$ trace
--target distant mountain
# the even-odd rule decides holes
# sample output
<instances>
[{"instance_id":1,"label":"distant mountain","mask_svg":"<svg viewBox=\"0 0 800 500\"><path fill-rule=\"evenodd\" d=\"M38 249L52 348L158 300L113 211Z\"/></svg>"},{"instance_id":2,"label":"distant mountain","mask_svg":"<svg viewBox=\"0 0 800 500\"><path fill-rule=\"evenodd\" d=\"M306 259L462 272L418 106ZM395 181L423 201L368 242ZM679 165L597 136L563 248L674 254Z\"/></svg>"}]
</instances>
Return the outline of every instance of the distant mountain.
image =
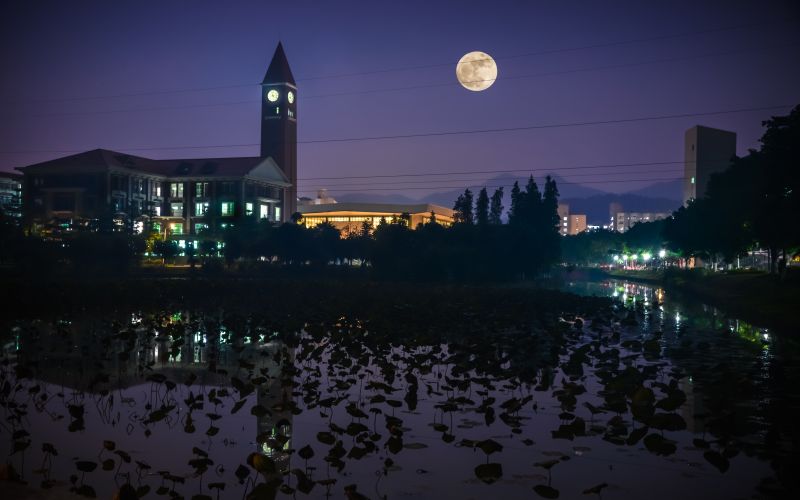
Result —
<instances>
[{"instance_id":1,"label":"distant mountain","mask_svg":"<svg viewBox=\"0 0 800 500\"><path fill-rule=\"evenodd\" d=\"M683 179L677 179L673 181L660 182L640 189L628 192L627 194L657 198L664 198L677 201L680 204L683 194Z\"/></svg>"},{"instance_id":2,"label":"distant mountain","mask_svg":"<svg viewBox=\"0 0 800 500\"><path fill-rule=\"evenodd\" d=\"M659 183L627 193L616 194L569 182L558 176L554 176L559 189L560 201L569 204L571 213L587 215L587 223L599 225L607 224L609 220L609 205L613 202L620 203L625 211L650 212L672 212L681 205L682 191L682 181L678 180ZM356 192L333 195L340 202L362 202L407 204L420 203L430 203L451 208L459 195L463 193L463 188L433 193L416 198L397 193L383 194L366 192L362 193ZM471 188L476 196L481 187L485 185L491 196L497 186L503 185L505 193L503 203L507 210L510 205L510 189L516 180L522 188L527 182L527 177L517 177L507 174L503 174L491 178L483 182L476 182L476 187ZM543 190L543 179L536 178L539 188Z\"/></svg>"}]
</instances>

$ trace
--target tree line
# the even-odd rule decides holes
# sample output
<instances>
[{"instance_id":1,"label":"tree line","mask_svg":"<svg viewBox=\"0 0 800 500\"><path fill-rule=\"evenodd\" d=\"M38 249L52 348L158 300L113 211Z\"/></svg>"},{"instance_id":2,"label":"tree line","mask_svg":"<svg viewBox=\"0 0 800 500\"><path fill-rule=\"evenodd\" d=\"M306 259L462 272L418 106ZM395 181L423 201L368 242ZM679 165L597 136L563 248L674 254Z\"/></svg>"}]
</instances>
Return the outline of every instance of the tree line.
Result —
<instances>
[{"instance_id":1,"label":"tree line","mask_svg":"<svg viewBox=\"0 0 800 500\"><path fill-rule=\"evenodd\" d=\"M516 182L511 191L511 202L506 223L502 219L504 194L501 187L490 197L485 187L479 191L477 200L468 188L455 202L455 223L449 227L438 224L434 213L428 223L418 225L414 230L409 226L410 216L401 216L383 221L374 228L366 222L358 232L344 236L329 222L309 228L300 223L273 224L267 221L244 218L218 233L200 236L199 240L180 249L176 240L160 239L154 233L138 235L104 231L78 233L68 237L47 239L25 234L13 225L2 225L1 262L41 272L63 267L85 270L126 270L136 267L145 256L169 262L182 254L190 265L200 264L207 269L218 269L222 263L231 268L242 262L293 268L306 267L355 266L364 268L377 278L465 282L501 281L531 278L546 271L559 261L560 253L557 206L558 192L556 182L548 176L541 191L531 175L523 189Z\"/></svg>"}]
</instances>

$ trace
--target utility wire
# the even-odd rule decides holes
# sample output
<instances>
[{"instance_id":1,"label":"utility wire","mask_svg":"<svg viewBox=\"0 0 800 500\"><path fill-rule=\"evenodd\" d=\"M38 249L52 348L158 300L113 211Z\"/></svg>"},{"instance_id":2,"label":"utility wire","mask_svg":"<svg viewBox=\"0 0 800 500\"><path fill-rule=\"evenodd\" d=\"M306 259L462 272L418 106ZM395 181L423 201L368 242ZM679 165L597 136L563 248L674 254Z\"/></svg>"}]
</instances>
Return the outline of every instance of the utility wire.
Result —
<instances>
[{"instance_id":1,"label":"utility wire","mask_svg":"<svg viewBox=\"0 0 800 500\"><path fill-rule=\"evenodd\" d=\"M349 189L328 189L327 192L347 192L356 191L360 192L373 191L402 191L415 190L454 189L459 189L481 187L492 188L507 187L514 184L510 183L495 185L478 184L451 186L419 187L387 188ZM631 179L595 181L569 182L565 181L561 182L557 181L557 185L575 185L616 183L622 184L642 182L665 181L673 181L683 179L679 177L669 177L667 178ZM297 191L311 193L318 191L315 189L308 189Z\"/></svg>"},{"instance_id":2,"label":"utility wire","mask_svg":"<svg viewBox=\"0 0 800 500\"><path fill-rule=\"evenodd\" d=\"M604 120L559 123L499 128L473 129L464 130L388 135L322 139L297 141L297 145L335 143L384 140L394 140L411 138L468 135L488 133L504 133L520 131L589 126L654 121L670 119L720 115L784 109L794 107L793 103L776 105L712 111L705 112L656 115L640 117ZM160 147L115 147L114 150L143 151L198 149L207 149L260 146L260 143L247 143L243 144L199 145ZM87 150L29 150L25 151L0 151L0 154L69 153L79 153Z\"/></svg>"},{"instance_id":3,"label":"utility wire","mask_svg":"<svg viewBox=\"0 0 800 500\"><path fill-rule=\"evenodd\" d=\"M650 37L630 39L586 45L534 51L494 58L499 60L528 57L609 47L664 40L737 30L769 25L794 23L786 20L775 22L761 22L735 25L689 32L683 32ZM254 83L223 85L204 87L192 87L176 89L167 89L129 93L94 96L86 96L51 99L41 99L31 100L26 102L41 103L79 101L168 94L250 87L261 85L260 81ZM452 62L444 63L398 67L341 74L312 76L295 79L299 81L306 81L334 79L366 75L450 66Z\"/></svg>"},{"instance_id":4,"label":"utility wire","mask_svg":"<svg viewBox=\"0 0 800 500\"><path fill-rule=\"evenodd\" d=\"M395 181L383 181L360 183L329 184L323 185L319 184L319 189L324 189L342 187L365 186L390 185L411 184L425 184L447 182L475 182L481 179L447 179L433 180L427 179L425 180ZM683 172L683 169L673 169L675 168L656 171L644 172L640 170L616 172L588 173L580 174L570 174L570 178L583 177L593 177L615 175L646 174L661 174ZM540 169L544 172L553 173L545 169Z\"/></svg>"},{"instance_id":5,"label":"utility wire","mask_svg":"<svg viewBox=\"0 0 800 500\"><path fill-rule=\"evenodd\" d=\"M752 48L748 48L685 56L618 64L539 73L526 75L504 76L501 80L520 80L597 71L611 70L696 59L714 57L719 57L755 51L769 51L783 48L796 47L800 44L792 43ZM35 117L48 117L93 115L146 112L170 110L232 106L261 103L261 100L246 100L211 103L125 108L121 109L63 112L33 113L28 116ZM361 90L347 91L306 96L298 95L299 100L357 95L361 95L433 88L458 87L462 84L456 81L451 82ZM497 79L482 79L480 80L470 80L462 83L483 83Z\"/></svg>"},{"instance_id":6,"label":"utility wire","mask_svg":"<svg viewBox=\"0 0 800 500\"><path fill-rule=\"evenodd\" d=\"M515 169L468 171L449 171L418 173L396 174L362 175L354 176L312 177L298 178L297 181L312 180L330 180L353 179L382 178L417 177L452 175L486 174L509 173L533 173L537 171L553 171L627 167L640 166L644 167L651 166L659 166L692 163L696 163L696 161L687 161L665 161L609 164L599 164L579 166L556 167L550 168L544 167ZM721 164L726 164L729 162L721 160L710 163Z\"/></svg>"}]
</instances>

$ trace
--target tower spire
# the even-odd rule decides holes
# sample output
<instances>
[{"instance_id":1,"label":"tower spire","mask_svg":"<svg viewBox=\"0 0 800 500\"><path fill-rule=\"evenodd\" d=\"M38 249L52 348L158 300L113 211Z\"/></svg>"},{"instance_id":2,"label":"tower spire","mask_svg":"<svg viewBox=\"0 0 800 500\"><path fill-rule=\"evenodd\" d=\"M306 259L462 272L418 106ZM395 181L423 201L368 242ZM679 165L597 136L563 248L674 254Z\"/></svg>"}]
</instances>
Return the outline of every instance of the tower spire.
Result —
<instances>
[{"instance_id":1,"label":"tower spire","mask_svg":"<svg viewBox=\"0 0 800 500\"><path fill-rule=\"evenodd\" d=\"M281 42L279 42L277 46L270 64L263 80L262 84L275 83L288 83L294 86L297 86L290 68Z\"/></svg>"}]
</instances>

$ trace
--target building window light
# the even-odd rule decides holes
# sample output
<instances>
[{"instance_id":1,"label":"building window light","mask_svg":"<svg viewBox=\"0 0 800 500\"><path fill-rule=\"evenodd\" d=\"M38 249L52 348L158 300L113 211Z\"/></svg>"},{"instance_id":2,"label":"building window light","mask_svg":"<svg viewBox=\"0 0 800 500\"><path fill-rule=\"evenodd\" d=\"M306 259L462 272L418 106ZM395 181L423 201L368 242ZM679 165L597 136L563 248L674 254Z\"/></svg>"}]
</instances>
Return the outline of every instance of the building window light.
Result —
<instances>
[{"instance_id":1,"label":"building window light","mask_svg":"<svg viewBox=\"0 0 800 500\"><path fill-rule=\"evenodd\" d=\"M695 184L695 177L693 177L695 176L691 177L691 184Z\"/></svg>"},{"instance_id":2,"label":"building window light","mask_svg":"<svg viewBox=\"0 0 800 500\"><path fill-rule=\"evenodd\" d=\"M245 214L246 216L250 216L253 215L254 206L253 203L249 203L249 202L245 204Z\"/></svg>"},{"instance_id":3,"label":"building window light","mask_svg":"<svg viewBox=\"0 0 800 500\"><path fill-rule=\"evenodd\" d=\"M221 205L221 215L224 216L232 216L234 211L234 203L232 202L222 202Z\"/></svg>"}]
</instances>

